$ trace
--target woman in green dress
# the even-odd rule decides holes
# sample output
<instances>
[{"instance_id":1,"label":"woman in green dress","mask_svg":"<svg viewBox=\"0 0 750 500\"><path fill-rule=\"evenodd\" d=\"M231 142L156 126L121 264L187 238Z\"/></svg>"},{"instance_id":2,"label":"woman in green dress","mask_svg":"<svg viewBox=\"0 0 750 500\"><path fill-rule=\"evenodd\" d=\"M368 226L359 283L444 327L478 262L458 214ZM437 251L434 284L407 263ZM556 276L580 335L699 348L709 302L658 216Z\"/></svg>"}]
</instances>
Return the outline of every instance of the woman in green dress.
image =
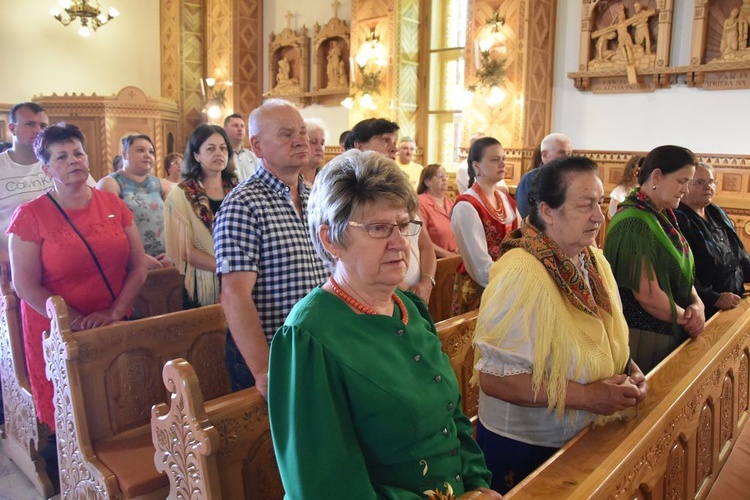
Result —
<instances>
[{"instance_id":1,"label":"woman in green dress","mask_svg":"<svg viewBox=\"0 0 750 500\"><path fill-rule=\"evenodd\" d=\"M418 234L422 224L413 221L419 204L407 178L393 161L378 153L352 150L334 159L317 177L309 201L309 220L312 240L321 258L328 263L333 275L296 305L271 342L268 400L274 446L287 498L420 499L427 490L453 491L456 496L474 491L481 498L502 498L488 487L490 477L483 456L473 438L471 424L460 408L459 386L424 302L412 293L398 290L408 266L408 237Z\"/></svg>"},{"instance_id":2,"label":"woman in green dress","mask_svg":"<svg viewBox=\"0 0 750 500\"><path fill-rule=\"evenodd\" d=\"M697 159L691 151L683 147L667 145L655 148L646 156L639 174L639 187L633 190L620 205L609 226L604 248L605 256L611 265L620 290L624 314L629 326L631 356L646 374L687 338L699 336L705 326L704 305L694 287L694 266L693 255L687 241L679 230L674 211L688 190L688 184L694 176Z\"/></svg>"}]
</instances>

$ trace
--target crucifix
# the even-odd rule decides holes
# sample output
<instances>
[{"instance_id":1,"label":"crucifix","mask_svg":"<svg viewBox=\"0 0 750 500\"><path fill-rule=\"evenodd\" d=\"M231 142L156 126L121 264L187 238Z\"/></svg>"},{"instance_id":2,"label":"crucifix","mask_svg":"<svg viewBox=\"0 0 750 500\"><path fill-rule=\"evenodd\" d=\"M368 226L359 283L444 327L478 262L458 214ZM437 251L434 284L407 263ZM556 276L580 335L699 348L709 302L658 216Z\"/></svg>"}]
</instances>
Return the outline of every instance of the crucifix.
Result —
<instances>
[{"instance_id":1,"label":"crucifix","mask_svg":"<svg viewBox=\"0 0 750 500\"><path fill-rule=\"evenodd\" d=\"M334 8L334 17L337 18L338 18L338 11L341 4L339 1L340 0L333 0L335 1L331 4Z\"/></svg>"},{"instance_id":2,"label":"crucifix","mask_svg":"<svg viewBox=\"0 0 750 500\"><path fill-rule=\"evenodd\" d=\"M287 28L291 30L291 20L295 17L294 15L291 11L287 11L286 15L285 15L287 22Z\"/></svg>"}]
</instances>

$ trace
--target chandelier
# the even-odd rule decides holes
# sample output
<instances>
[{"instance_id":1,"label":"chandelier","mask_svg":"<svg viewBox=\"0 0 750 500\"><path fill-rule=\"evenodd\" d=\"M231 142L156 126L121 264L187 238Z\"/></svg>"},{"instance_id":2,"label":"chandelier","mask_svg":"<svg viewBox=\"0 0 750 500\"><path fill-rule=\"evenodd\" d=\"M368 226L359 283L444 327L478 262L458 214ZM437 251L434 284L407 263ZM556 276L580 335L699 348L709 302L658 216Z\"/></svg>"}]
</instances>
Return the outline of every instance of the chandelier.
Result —
<instances>
[{"instance_id":1,"label":"chandelier","mask_svg":"<svg viewBox=\"0 0 750 500\"><path fill-rule=\"evenodd\" d=\"M87 37L91 35L91 28L95 31L101 26L109 22L120 14L118 10L113 7L109 8L106 14L101 11L98 0L93 1L81 0L59 0L59 3L62 8L54 7L50 9L49 14L63 25L67 26L76 19L80 19L81 27L78 31L79 36Z\"/></svg>"}]
</instances>

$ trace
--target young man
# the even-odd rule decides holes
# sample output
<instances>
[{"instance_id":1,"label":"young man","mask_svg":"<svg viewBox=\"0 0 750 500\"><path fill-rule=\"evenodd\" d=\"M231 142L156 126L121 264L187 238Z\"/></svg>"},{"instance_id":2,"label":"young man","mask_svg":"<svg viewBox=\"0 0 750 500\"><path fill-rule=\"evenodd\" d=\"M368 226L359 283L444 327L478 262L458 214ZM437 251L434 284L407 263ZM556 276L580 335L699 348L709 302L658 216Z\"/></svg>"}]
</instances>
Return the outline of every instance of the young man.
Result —
<instances>
[{"instance_id":1,"label":"young man","mask_svg":"<svg viewBox=\"0 0 750 500\"><path fill-rule=\"evenodd\" d=\"M257 168L258 160L254 153L251 150L244 147L245 131L245 126L244 121L241 115L235 113L225 118L223 127L227 133L233 150L233 156L235 168L240 183L254 173Z\"/></svg>"}]
</instances>

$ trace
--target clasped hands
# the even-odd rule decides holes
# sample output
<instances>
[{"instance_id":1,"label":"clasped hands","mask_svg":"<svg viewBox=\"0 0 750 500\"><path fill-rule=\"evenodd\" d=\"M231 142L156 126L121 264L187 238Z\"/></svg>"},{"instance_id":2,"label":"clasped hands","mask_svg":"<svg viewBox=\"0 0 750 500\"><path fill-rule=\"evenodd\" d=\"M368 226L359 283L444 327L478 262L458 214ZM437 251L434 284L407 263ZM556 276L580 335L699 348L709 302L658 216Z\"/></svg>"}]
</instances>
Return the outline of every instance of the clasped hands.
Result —
<instances>
[{"instance_id":1,"label":"clasped hands","mask_svg":"<svg viewBox=\"0 0 750 500\"><path fill-rule=\"evenodd\" d=\"M603 415L611 415L619 411L635 406L647 396L647 383L644 375L638 366L631 359L630 364L630 375L620 374L590 383L585 386L588 404L588 411Z\"/></svg>"},{"instance_id":2,"label":"clasped hands","mask_svg":"<svg viewBox=\"0 0 750 500\"><path fill-rule=\"evenodd\" d=\"M702 333L705 327L705 311L702 303L694 303L685 308L682 316L678 316L678 324L683 327L690 337L695 338Z\"/></svg>"}]
</instances>

